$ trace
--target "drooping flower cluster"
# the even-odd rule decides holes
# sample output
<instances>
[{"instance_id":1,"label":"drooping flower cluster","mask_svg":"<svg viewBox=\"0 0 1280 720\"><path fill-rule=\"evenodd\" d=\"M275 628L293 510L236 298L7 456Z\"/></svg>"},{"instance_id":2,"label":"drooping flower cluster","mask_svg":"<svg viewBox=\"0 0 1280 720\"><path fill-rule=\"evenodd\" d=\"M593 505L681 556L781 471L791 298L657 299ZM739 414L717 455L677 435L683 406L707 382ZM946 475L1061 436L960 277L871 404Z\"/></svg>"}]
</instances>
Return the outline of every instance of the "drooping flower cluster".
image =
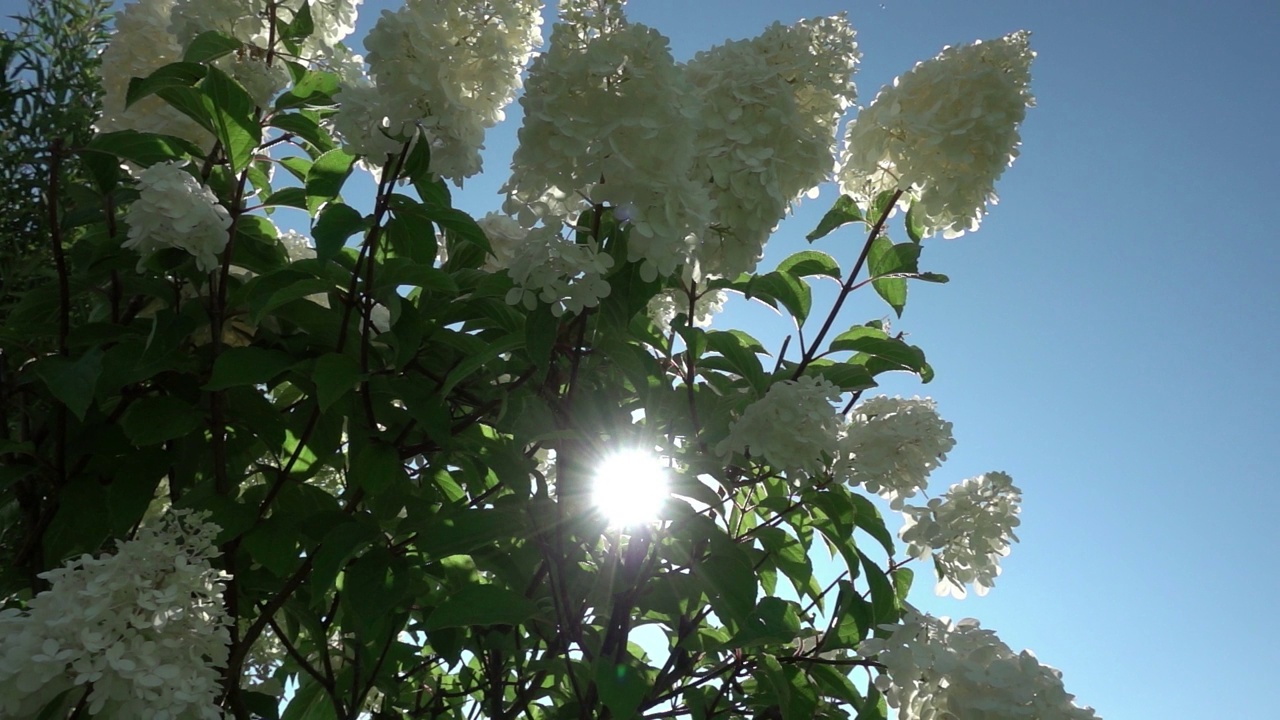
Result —
<instances>
[{"instance_id":1,"label":"drooping flower cluster","mask_svg":"<svg viewBox=\"0 0 1280 720\"><path fill-rule=\"evenodd\" d=\"M698 54L686 67L688 79L703 102L698 124L695 178L708 185L713 203L712 228L704 234L697 254L702 274L732 277L754 270L772 230L783 217L791 203L826 180L832 168L837 122L857 96L852 77L860 56L852 27L844 15L801 21L787 27L777 22L754 39L729 42Z\"/></svg>"},{"instance_id":2,"label":"drooping flower cluster","mask_svg":"<svg viewBox=\"0 0 1280 720\"><path fill-rule=\"evenodd\" d=\"M1082 720L1098 720L1092 708L1078 708L1063 686L1060 670L1041 664L1030 651L1014 652L991 631L982 629L976 620L966 619L953 624L946 618L936 618L909 609L900 625L883 625L890 635L864 640L858 651L865 657L873 658L884 667L875 682L900 720Z\"/></svg>"},{"instance_id":3,"label":"drooping flower cluster","mask_svg":"<svg viewBox=\"0 0 1280 720\"><path fill-rule=\"evenodd\" d=\"M273 15L282 23L292 22L304 4L304 0L174 0L170 29L179 42L185 45L203 32L215 31L265 50L272 41L270 22ZM305 39L300 49L305 60L311 60L313 55L326 53L354 30L361 0L309 0L309 10L314 30L311 36Z\"/></svg>"},{"instance_id":4,"label":"drooping flower cluster","mask_svg":"<svg viewBox=\"0 0 1280 720\"><path fill-rule=\"evenodd\" d=\"M604 277L613 263L612 257L599 251L599 245L593 238L579 244L563 238L557 226L543 226L531 230L522 244L517 247L508 267L508 272L515 285L507 294L506 302L534 311L539 300L549 305L555 315L581 312L584 308L597 306L600 299L610 295L610 286Z\"/></svg>"},{"instance_id":5,"label":"drooping flower cluster","mask_svg":"<svg viewBox=\"0 0 1280 720\"><path fill-rule=\"evenodd\" d=\"M1022 31L991 41L944 49L936 58L920 63L883 90L849 125L839 175L842 190L865 204L883 191L903 190L914 197L914 207L929 235L939 231L949 238L977 229L986 204L997 202L994 183L1017 155L1020 137L1017 129L1033 99L1029 89L1031 62L1035 55L1028 46L1029 33Z\"/></svg>"},{"instance_id":6,"label":"drooping flower cluster","mask_svg":"<svg viewBox=\"0 0 1280 720\"><path fill-rule=\"evenodd\" d=\"M41 707L66 689L89 688L86 708L90 716L143 718L222 718L214 702L219 690L219 669L227 662L229 636L222 598L223 578L210 564L218 553L214 543L219 529L201 516L176 511L155 527L141 527L134 539L120 542L114 554L80 557L41 575L52 587L32 598L25 609L0 610L0 717L36 717ZM75 690L73 701L85 691Z\"/></svg>"},{"instance_id":7,"label":"drooping flower cluster","mask_svg":"<svg viewBox=\"0 0 1280 720\"><path fill-rule=\"evenodd\" d=\"M228 232L231 222L230 215L210 189L203 185L177 162L153 164L138 175L139 196L129 208L125 219L129 227L128 238L121 246L134 249L142 256L139 262L139 271L149 256L161 249L172 247L183 249L196 258L197 268L206 273L219 265L219 255L228 243Z\"/></svg>"},{"instance_id":8,"label":"drooping flower cluster","mask_svg":"<svg viewBox=\"0 0 1280 720\"><path fill-rule=\"evenodd\" d=\"M928 399L879 396L863 401L851 413L848 426L841 442L842 456L848 460L843 466L843 479L851 485L862 485L867 491L878 494L888 500L894 509L900 509L906 498L910 498L925 487L928 476L946 457L955 444L952 434L952 424L939 417L934 401Z\"/></svg>"},{"instance_id":9,"label":"drooping flower cluster","mask_svg":"<svg viewBox=\"0 0 1280 720\"><path fill-rule=\"evenodd\" d=\"M485 0L477 3L454 0L410 0L398 11L385 10L366 40L371 83L349 83L336 97L341 107L334 121L350 152L366 156L371 163L380 164L389 154L394 153L420 128L431 147L431 171L456 182L480 172L485 130L504 118L503 110L520 87L520 74L540 39L540 3L529 0Z\"/></svg>"},{"instance_id":10,"label":"drooping flower cluster","mask_svg":"<svg viewBox=\"0 0 1280 720\"><path fill-rule=\"evenodd\" d=\"M740 418L731 425L729 436L716 447L719 454L750 452L750 456L763 458L776 470L796 471L810 475L819 474L827 468L838 451L836 440L840 432L841 420L832 403L839 399L841 390L825 378L802 375L798 380L781 381L771 386L764 397L748 406Z\"/></svg>"},{"instance_id":11,"label":"drooping flower cluster","mask_svg":"<svg viewBox=\"0 0 1280 720\"><path fill-rule=\"evenodd\" d=\"M683 313L690 316L691 324L696 327L707 327L711 324L712 318L722 310L727 299L726 293L722 290L708 290L700 291L695 300L691 311L687 292L682 289L669 288L664 290L650 300L646 309L648 316L664 335L671 331L671 323L678 314Z\"/></svg>"},{"instance_id":12,"label":"drooping flower cluster","mask_svg":"<svg viewBox=\"0 0 1280 720\"><path fill-rule=\"evenodd\" d=\"M627 24L579 42L578 29L563 23L554 26L549 49L533 61L521 103L525 114L512 164L512 175L504 189L508 196L505 209L527 227L542 222L572 222L590 204L614 207L615 218L629 223L628 260L642 261L641 272L648 279L669 274L689 260L696 234L708 225L709 201L705 187L689 178L694 156L694 123L698 114L698 101L672 57L666 38L655 30L639 24Z\"/></svg>"},{"instance_id":13,"label":"drooping flower cluster","mask_svg":"<svg viewBox=\"0 0 1280 720\"><path fill-rule=\"evenodd\" d=\"M197 123L156 96L149 96L126 108L126 99L130 80L135 77L145 78L164 65L181 60L184 48L169 29L173 0L139 0L126 5L115 17L115 33L102 55L99 71L103 85L102 114L95 126L101 132L132 130L171 135L183 138L204 146L212 144L212 135Z\"/></svg>"},{"instance_id":14,"label":"drooping flower cluster","mask_svg":"<svg viewBox=\"0 0 1280 720\"><path fill-rule=\"evenodd\" d=\"M1019 524L1021 490L1012 484L1011 476L1001 472L991 472L964 481L951 487L943 497L930 500L926 507L909 506L903 509L905 520L900 536L909 546L908 553L921 560L932 555L939 577L936 589L938 594L964 598L966 584L973 584L978 595L986 595L1000 571L999 560L1009 554L1011 541L1018 541L1014 530Z\"/></svg>"}]
</instances>

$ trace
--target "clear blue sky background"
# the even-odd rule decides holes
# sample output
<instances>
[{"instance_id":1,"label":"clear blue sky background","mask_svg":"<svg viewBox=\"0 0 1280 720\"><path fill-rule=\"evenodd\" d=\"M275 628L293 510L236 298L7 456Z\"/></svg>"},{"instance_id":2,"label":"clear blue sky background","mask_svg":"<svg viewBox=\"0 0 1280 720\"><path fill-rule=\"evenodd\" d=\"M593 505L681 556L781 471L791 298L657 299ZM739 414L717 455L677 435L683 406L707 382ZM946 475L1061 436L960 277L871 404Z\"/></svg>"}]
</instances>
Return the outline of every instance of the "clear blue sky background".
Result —
<instances>
[{"instance_id":1,"label":"clear blue sky background","mask_svg":"<svg viewBox=\"0 0 1280 720\"><path fill-rule=\"evenodd\" d=\"M667 33L680 60L727 38L752 37L769 23L847 11L860 36L864 59L857 79L862 99L941 47L1029 28L1038 54L1032 86L1039 101L1024 123L1022 157L997 185L1001 200L976 235L927 241L922 265L953 278L948 286L916 285L899 328L926 350L938 376L930 386L895 381L888 393L931 395L954 426L959 446L933 478L937 487L992 469L1008 470L1025 492L1021 537L991 595L959 602L935 599L924 571L913 600L933 613L977 617L1016 648L1029 648L1065 673L1067 688L1109 720L1279 717L1269 688L1280 665L1280 581L1275 573L1280 537L1273 511L1280 503L1274 456L1280 438L1279 373L1280 247L1268 213L1280 210L1280 149L1273 128L1280 106L1280 3L1265 1L1045 0L715 1L631 0L630 17ZM477 214L496 207L520 116L514 105L507 125L490 133L487 177L469 181L458 202ZM806 245L802 237L836 196L831 187L782 225L767 253L773 262ZM733 309L718 325L746 327L776 348L787 326L766 314ZM860 242L846 230L818 244L848 267ZM883 316L888 309L869 293L846 309L846 325ZM381 10L399 0L366 0L357 37L362 38ZM5 16L22 10L23 0L0 0Z\"/></svg>"}]
</instances>

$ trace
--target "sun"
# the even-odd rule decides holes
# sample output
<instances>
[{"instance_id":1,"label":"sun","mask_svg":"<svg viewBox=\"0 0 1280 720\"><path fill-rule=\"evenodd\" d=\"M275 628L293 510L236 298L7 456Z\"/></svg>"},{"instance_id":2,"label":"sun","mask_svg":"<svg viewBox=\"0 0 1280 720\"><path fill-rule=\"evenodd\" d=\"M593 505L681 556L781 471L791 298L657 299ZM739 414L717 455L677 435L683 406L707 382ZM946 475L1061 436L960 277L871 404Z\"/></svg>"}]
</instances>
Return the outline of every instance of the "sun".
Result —
<instances>
[{"instance_id":1,"label":"sun","mask_svg":"<svg viewBox=\"0 0 1280 720\"><path fill-rule=\"evenodd\" d=\"M640 450L624 450L612 454L605 458L597 469L592 481L592 503L612 527L632 527L656 522L663 503L669 495L666 470L656 455Z\"/></svg>"}]
</instances>

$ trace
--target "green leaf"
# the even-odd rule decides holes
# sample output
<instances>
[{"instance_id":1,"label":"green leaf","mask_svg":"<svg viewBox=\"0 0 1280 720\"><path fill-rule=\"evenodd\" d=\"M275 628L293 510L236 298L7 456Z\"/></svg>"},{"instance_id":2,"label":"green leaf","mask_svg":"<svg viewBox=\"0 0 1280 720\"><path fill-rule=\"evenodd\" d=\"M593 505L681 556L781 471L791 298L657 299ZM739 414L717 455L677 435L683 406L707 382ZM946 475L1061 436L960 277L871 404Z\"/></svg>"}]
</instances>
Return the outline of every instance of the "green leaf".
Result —
<instances>
[{"instance_id":1,"label":"green leaf","mask_svg":"<svg viewBox=\"0 0 1280 720\"><path fill-rule=\"evenodd\" d=\"M304 39L312 35L314 31L314 23L309 1L304 1L282 33L283 38L295 41Z\"/></svg>"},{"instance_id":2,"label":"green leaf","mask_svg":"<svg viewBox=\"0 0 1280 720\"><path fill-rule=\"evenodd\" d=\"M871 374L866 367L850 362L837 362L823 358L814 361L807 366L802 374L806 376L822 377L847 392L867 389L877 385Z\"/></svg>"},{"instance_id":3,"label":"green leaf","mask_svg":"<svg viewBox=\"0 0 1280 720\"><path fill-rule=\"evenodd\" d=\"M267 207L278 206L292 207L298 209L307 210L307 197L304 188L293 186L295 187L284 187L272 193L262 200L262 205Z\"/></svg>"},{"instance_id":4,"label":"green leaf","mask_svg":"<svg viewBox=\"0 0 1280 720\"><path fill-rule=\"evenodd\" d=\"M51 356L43 359L35 364L35 372L44 382L53 396L67 407L78 419L83 420L94 396L98 379L101 374L103 353L101 349L95 347L74 361L58 356Z\"/></svg>"},{"instance_id":5,"label":"green leaf","mask_svg":"<svg viewBox=\"0 0 1280 720\"><path fill-rule=\"evenodd\" d=\"M933 376L932 368L928 365L923 352L919 347L908 344L898 338L890 337L879 328L868 326L856 326L833 339L829 347L830 351L852 351L858 353L850 362L862 365L874 376L887 371L906 371L919 375L924 382L929 382Z\"/></svg>"},{"instance_id":6,"label":"green leaf","mask_svg":"<svg viewBox=\"0 0 1280 720\"><path fill-rule=\"evenodd\" d=\"M350 623L359 633L367 635L397 607L409 589L402 559L393 557L385 547L377 545L351 563L343 573L342 600L344 607L344 623Z\"/></svg>"},{"instance_id":7,"label":"green leaf","mask_svg":"<svg viewBox=\"0 0 1280 720\"><path fill-rule=\"evenodd\" d=\"M354 453L349 474L350 480L366 490L370 494L375 495L404 484L407 480L406 472L398 451L393 445L376 441L366 444Z\"/></svg>"},{"instance_id":8,"label":"green leaf","mask_svg":"<svg viewBox=\"0 0 1280 720\"><path fill-rule=\"evenodd\" d=\"M243 46L242 42L216 31L204 31L192 40L184 53L183 61L189 63L208 63L238 50Z\"/></svg>"},{"instance_id":9,"label":"green leaf","mask_svg":"<svg viewBox=\"0 0 1280 720\"><path fill-rule=\"evenodd\" d=\"M828 254L813 250L802 250L783 260L777 267L777 271L787 273L796 277L819 276L824 276L841 279L841 271L836 261Z\"/></svg>"},{"instance_id":10,"label":"green leaf","mask_svg":"<svg viewBox=\"0 0 1280 720\"><path fill-rule=\"evenodd\" d=\"M124 432L135 445L142 446L156 444L185 436L193 432L203 424L203 414L190 404L172 396L149 396L133 402L123 416L121 422Z\"/></svg>"},{"instance_id":11,"label":"green leaf","mask_svg":"<svg viewBox=\"0 0 1280 720\"><path fill-rule=\"evenodd\" d=\"M899 620L901 612L901 605L896 590L882 569L872 560L864 554L859 552L862 559L864 572L869 586L873 614L877 625L894 623Z\"/></svg>"},{"instance_id":12,"label":"green leaf","mask_svg":"<svg viewBox=\"0 0 1280 720\"><path fill-rule=\"evenodd\" d=\"M130 129L116 132L97 134L81 152L85 154L102 153L146 167L162 162L177 161L203 154L198 147L186 140L168 136L137 132Z\"/></svg>"},{"instance_id":13,"label":"green leaf","mask_svg":"<svg viewBox=\"0 0 1280 720\"><path fill-rule=\"evenodd\" d=\"M170 85L159 89L154 93L171 106L188 117L210 133L216 135L215 124L212 109L212 104L200 88L177 85Z\"/></svg>"},{"instance_id":14,"label":"green leaf","mask_svg":"<svg viewBox=\"0 0 1280 720\"><path fill-rule=\"evenodd\" d=\"M523 517L504 508L478 508L463 510L446 515L436 512L424 515L410 508L408 519L402 524L405 530L416 530L419 534L418 546L427 557L436 560L453 555L468 554L478 549L491 546L503 539L519 536L523 526ZM437 483L448 476L434 478Z\"/></svg>"},{"instance_id":15,"label":"green leaf","mask_svg":"<svg viewBox=\"0 0 1280 720\"><path fill-rule=\"evenodd\" d=\"M770 596L761 599L753 614L729 643L729 647L742 648L765 644L784 644L793 642L800 633L801 625L799 606L794 602Z\"/></svg>"},{"instance_id":16,"label":"green leaf","mask_svg":"<svg viewBox=\"0 0 1280 720\"><path fill-rule=\"evenodd\" d=\"M914 578L914 571L906 567L900 567L892 572L892 578L899 606L905 604L907 600Z\"/></svg>"},{"instance_id":17,"label":"green leaf","mask_svg":"<svg viewBox=\"0 0 1280 720\"><path fill-rule=\"evenodd\" d=\"M233 171L238 172L247 167L261 141L261 127L254 116L256 104L246 90L236 81L216 67L209 66L201 87L209 103L215 136L221 141Z\"/></svg>"},{"instance_id":18,"label":"green leaf","mask_svg":"<svg viewBox=\"0 0 1280 720\"><path fill-rule=\"evenodd\" d=\"M738 627L747 622L756 606L757 580L751 557L736 543L719 533L713 536L710 557L695 564L692 569L694 577L701 581L709 603L723 622Z\"/></svg>"},{"instance_id":19,"label":"green leaf","mask_svg":"<svg viewBox=\"0 0 1280 720\"><path fill-rule=\"evenodd\" d=\"M440 395L446 396L462 381L477 371L486 364L496 359L501 355L521 347L524 341L523 336L511 335L487 345L483 351L470 356L465 359L449 372L440 391Z\"/></svg>"},{"instance_id":20,"label":"green leaf","mask_svg":"<svg viewBox=\"0 0 1280 720\"><path fill-rule=\"evenodd\" d=\"M432 630L454 627L504 625L518 625L535 616L538 611L537 605L519 593L490 584L476 584L466 587L444 600L427 619L427 627Z\"/></svg>"},{"instance_id":21,"label":"green leaf","mask_svg":"<svg viewBox=\"0 0 1280 720\"><path fill-rule=\"evenodd\" d=\"M905 221L906 230L911 241L917 244L921 243L924 235L925 230L924 223L917 209L917 203L913 202L908 210Z\"/></svg>"},{"instance_id":22,"label":"green leaf","mask_svg":"<svg viewBox=\"0 0 1280 720\"><path fill-rule=\"evenodd\" d=\"M872 285L880 296L894 309L896 314L900 317L905 306L907 295L907 285L905 277L894 277L901 275L917 275L920 246L911 242L894 245L887 236L880 235L874 240L868 254L868 269L873 278Z\"/></svg>"},{"instance_id":23,"label":"green leaf","mask_svg":"<svg viewBox=\"0 0 1280 720\"><path fill-rule=\"evenodd\" d=\"M813 242L825 236L834 230L848 223L860 221L864 219L858 205L851 196L842 195L827 212L813 231L806 235L806 240Z\"/></svg>"},{"instance_id":24,"label":"green leaf","mask_svg":"<svg viewBox=\"0 0 1280 720\"><path fill-rule=\"evenodd\" d=\"M205 77L208 70L207 66L196 62L177 62L165 65L155 70L147 78L131 78L126 94L125 107L127 108L139 100L168 88L180 88L191 89Z\"/></svg>"},{"instance_id":25,"label":"green leaf","mask_svg":"<svg viewBox=\"0 0 1280 720\"><path fill-rule=\"evenodd\" d=\"M238 386L267 384L293 363L293 358L287 353L255 347L236 347L225 350L215 361L210 381L202 388L209 391L216 391Z\"/></svg>"},{"instance_id":26,"label":"green leaf","mask_svg":"<svg viewBox=\"0 0 1280 720\"><path fill-rule=\"evenodd\" d=\"M322 153L331 150L336 147L331 137L316 121L300 113L279 113L272 116L268 122L269 125L295 135L309 142Z\"/></svg>"},{"instance_id":27,"label":"green leaf","mask_svg":"<svg viewBox=\"0 0 1280 720\"><path fill-rule=\"evenodd\" d=\"M768 381L759 358L756 354L757 350L763 350L758 341L745 333L736 331L710 331L705 334L708 349L723 356L734 370L745 379L758 391L762 392L767 389Z\"/></svg>"},{"instance_id":28,"label":"green leaf","mask_svg":"<svg viewBox=\"0 0 1280 720\"><path fill-rule=\"evenodd\" d=\"M339 253L349 237L367 228L367 221L357 210L343 203L328 203L320 213L313 226L312 232L317 248L317 260L328 261ZM308 198L308 205L312 201Z\"/></svg>"},{"instance_id":29,"label":"green leaf","mask_svg":"<svg viewBox=\"0 0 1280 720\"><path fill-rule=\"evenodd\" d=\"M815 585L812 566L805 549L796 537L779 528L757 528L757 535L763 547L790 581L798 593L815 597L821 590Z\"/></svg>"},{"instance_id":30,"label":"green leaf","mask_svg":"<svg viewBox=\"0 0 1280 720\"><path fill-rule=\"evenodd\" d=\"M600 702L611 712L613 720L629 720L634 717L639 706L649 691L650 685L646 680L635 668L628 664L615 664L610 657L601 657L597 662L595 670L595 682Z\"/></svg>"},{"instance_id":31,"label":"green leaf","mask_svg":"<svg viewBox=\"0 0 1280 720\"><path fill-rule=\"evenodd\" d=\"M320 411L325 411L360 382L362 375L360 365L356 359L348 355L336 353L329 353L319 357L316 361L312 377L316 387L316 398Z\"/></svg>"},{"instance_id":32,"label":"green leaf","mask_svg":"<svg viewBox=\"0 0 1280 720\"><path fill-rule=\"evenodd\" d=\"M293 89L280 95L275 101L276 110L313 105L325 106L333 104L333 95L337 93L340 87L340 82L337 73L311 70L307 72L295 85Z\"/></svg>"},{"instance_id":33,"label":"green leaf","mask_svg":"<svg viewBox=\"0 0 1280 720\"><path fill-rule=\"evenodd\" d=\"M347 519L331 529L324 537L319 549L316 553L312 572L308 580L316 595L322 602L326 592L332 588L339 573L351 558L383 537L382 532L374 521L366 515L358 515L351 519Z\"/></svg>"},{"instance_id":34,"label":"green leaf","mask_svg":"<svg viewBox=\"0 0 1280 720\"><path fill-rule=\"evenodd\" d=\"M748 300L757 295L771 297L782 303L795 320L797 326L802 326L807 318L812 304L812 291L804 281L791 274L776 271L754 276L748 281L745 291Z\"/></svg>"},{"instance_id":35,"label":"green leaf","mask_svg":"<svg viewBox=\"0 0 1280 720\"><path fill-rule=\"evenodd\" d=\"M851 493L850 498L854 505L855 513L854 517L856 525L865 531L878 541L885 549L889 556L894 555L894 544L891 536L885 525L884 520L878 508L865 497L858 493Z\"/></svg>"},{"instance_id":36,"label":"green leaf","mask_svg":"<svg viewBox=\"0 0 1280 720\"><path fill-rule=\"evenodd\" d=\"M334 149L326 152L314 161L307 173L305 184L308 211L314 216L321 206L337 198L347 178L351 173L356 158L339 149Z\"/></svg>"}]
</instances>

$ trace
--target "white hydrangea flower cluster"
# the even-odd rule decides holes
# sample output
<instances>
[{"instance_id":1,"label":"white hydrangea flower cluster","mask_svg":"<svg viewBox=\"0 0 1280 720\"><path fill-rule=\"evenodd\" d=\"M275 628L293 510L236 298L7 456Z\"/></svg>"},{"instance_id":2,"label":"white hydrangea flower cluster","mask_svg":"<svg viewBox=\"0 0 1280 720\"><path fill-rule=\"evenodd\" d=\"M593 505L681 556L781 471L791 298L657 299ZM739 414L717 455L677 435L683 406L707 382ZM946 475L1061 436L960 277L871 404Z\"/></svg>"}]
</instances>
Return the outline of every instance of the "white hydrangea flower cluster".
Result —
<instances>
[{"instance_id":1,"label":"white hydrangea flower cluster","mask_svg":"<svg viewBox=\"0 0 1280 720\"><path fill-rule=\"evenodd\" d=\"M709 327L713 317L722 310L727 300L727 294L722 290L702 291L696 298L690 313L688 294L684 289L668 288L652 298L646 308L647 315L663 334L670 333L671 323L678 314L683 313L690 316L694 327Z\"/></svg>"},{"instance_id":2,"label":"white hydrangea flower cluster","mask_svg":"<svg viewBox=\"0 0 1280 720\"><path fill-rule=\"evenodd\" d=\"M626 23L625 12L626 0L560 0L558 10L559 20L576 34L580 41L585 41L592 37L616 31Z\"/></svg>"},{"instance_id":3,"label":"white hydrangea flower cluster","mask_svg":"<svg viewBox=\"0 0 1280 720\"><path fill-rule=\"evenodd\" d=\"M832 403L840 400L841 390L823 377L803 376L796 380L781 381L771 386L763 398L751 404L731 426L729 436L717 445L716 452L722 455L748 452L754 457L762 457L776 470L797 471L810 475L822 474L839 452L838 441L843 422Z\"/></svg>"},{"instance_id":4,"label":"white hydrangea flower cluster","mask_svg":"<svg viewBox=\"0 0 1280 720\"><path fill-rule=\"evenodd\" d=\"M965 619L953 624L946 618L937 618L909 609L900 625L884 625L890 635L864 640L859 649L860 655L877 660L884 668L874 681L900 720L951 720L958 718L977 720L1098 720L1092 708L1078 708L1064 688L1060 670L1041 664L1030 651L1014 652L991 631L982 629L976 620Z\"/></svg>"},{"instance_id":5,"label":"white hydrangea flower cluster","mask_svg":"<svg viewBox=\"0 0 1280 720\"><path fill-rule=\"evenodd\" d=\"M704 102L698 125L695 178L708 184L714 206L712 229L704 234L698 253L701 274L731 277L754 270L763 252L764 244L791 204L826 180L834 162L836 127L841 116L857 97L852 77L860 57L853 29L843 14L831 17L803 20L787 27L777 22L754 39L729 42L698 54L686 67L688 78Z\"/></svg>"},{"instance_id":6,"label":"white hydrangea flower cluster","mask_svg":"<svg viewBox=\"0 0 1280 720\"><path fill-rule=\"evenodd\" d=\"M0 717L36 717L41 706L66 689L89 686L87 714L123 718L222 718L214 702L219 692L219 668L226 666L230 638L222 598L224 575L211 566L218 553L215 542L219 528L200 515L176 511L155 527L142 527L133 539L119 543L115 554L80 557L41 575L52 587L31 600L25 609L0 610Z\"/></svg>"},{"instance_id":7,"label":"white hydrangea flower cluster","mask_svg":"<svg viewBox=\"0 0 1280 720\"><path fill-rule=\"evenodd\" d=\"M147 257L161 249L171 247L181 248L195 257L197 267L205 273L220 265L218 256L226 247L231 218L212 191L183 169L183 163L166 161L147 168L138 175L139 198L130 206L126 216L129 237L121 246L136 250L141 256L138 267L140 271Z\"/></svg>"},{"instance_id":8,"label":"white hydrangea flower cluster","mask_svg":"<svg viewBox=\"0 0 1280 720\"><path fill-rule=\"evenodd\" d=\"M883 191L905 190L911 197L928 235L940 231L949 238L977 229L987 203L997 202L994 183L1017 156L1020 139L1018 127L1034 100L1030 92L1030 64L1036 54L1029 48L1029 33L1020 31L995 40L944 49L936 58L922 62L879 92L874 101L849 124L839 174L841 189L865 204Z\"/></svg>"},{"instance_id":9,"label":"white hydrangea flower cluster","mask_svg":"<svg viewBox=\"0 0 1280 720\"><path fill-rule=\"evenodd\" d=\"M862 401L853 411L841 442L842 463L839 474L851 485L862 485L866 490L887 499L894 509L901 509L906 499L912 497L926 486L928 476L946 457L955 444L952 434L952 424L939 416L934 402L930 399L879 396Z\"/></svg>"},{"instance_id":10,"label":"white hydrangea flower cluster","mask_svg":"<svg viewBox=\"0 0 1280 720\"><path fill-rule=\"evenodd\" d=\"M305 0L174 0L171 18L170 30L183 46L205 31L217 31L251 45L265 49L271 40L269 18L273 10L280 21L291 22L303 5ZM313 55L324 54L348 36L355 28L360 0L310 0L310 10L314 31L302 44L303 59L310 59Z\"/></svg>"},{"instance_id":11,"label":"white hydrangea flower cluster","mask_svg":"<svg viewBox=\"0 0 1280 720\"><path fill-rule=\"evenodd\" d=\"M493 255L486 257L481 269L496 272L510 268L530 232L509 216L494 212L490 212L476 221L488 239Z\"/></svg>"},{"instance_id":12,"label":"white hydrangea flower cluster","mask_svg":"<svg viewBox=\"0 0 1280 720\"><path fill-rule=\"evenodd\" d=\"M530 0L484 0L476 3L457 0L410 0L398 11L385 10L366 40L371 83L344 87L337 97L340 108L334 124L344 137L348 151L366 156L376 165L399 148L420 127L431 146L431 171L456 182L480 172L485 130L505 118L503 110L521 86L521 72L541 38L540 3Z\"/></svg>"},{"instance_id":13,"label":"white hydrangea flower cluster","mask_svg":"<svg viewBox=\"0 0 1280 720\"><path fill-rule=\"evenodd\" d=\"M155 95L145 98L126 109L125 104L130 80L135 77L146 77L164 65L181 60L184 48L169 30L170 14L174 0L138 0L126 5L115 17L115 32L102 55L99 70L103 88L102 115L94 125L99 132L131 130L171 135L189 140L203 147L211 147L213 140L211 133Z\"/></svg>"},{"instance_id":14,"label":"white hydrangea flower cluster","mask_svg":"<svg viewBox=\"0 0 1280 720\"><path fill-rule=\"evenodd\" d=\"M1011 476L1001 472L990 472L952 486L942 498L931 499L925 507L908 506L902 510L906 521L898 534L909 546L908 553L920 560L932 555L938 573L937 594L962 598L966 595L965 584L972 584L979 596L987 594L1000 572L999 560L1010 553L1010 542L1019 540L1013 530L1019 525L1021 490L1012 484Z\"/></svg>"},{"instance_id":15,"label":"white hydrangea flower cluster","mask_svg":"<svg viewBox=\"0 0 1280 720\"><path fill-rule=\"evenodd\" d=\"M610 294L610 285L604 278L613 263L612 257L599 251L598 245L594 239L589 239L584 243L576 243L563 238L557 226L535 228L529 232L524 242L517 247L507 270L515 285L506 295L506 302L512 305L522 305L529 310L534 310L539 300L549 305L556 316L580 313L584 308L597 306L600 300Z\"/></svg>"},{"instance_id":16,"label":"white hydrangea flower cluster","mask_svg":"<svg viewBox=\"0 0 1280 720\"><path fill-rule=\"evenodd\" d=\"M512 164L512 175L504 189L508 196L504 209L528 228L539 222L571 222L589 204L613 207L617 218L629 223L628 260L643 261L640 269L647 279L670 275L690 258L697 234L709 224L710 200L705 186L689 177L694 160L694 135L699 102L673 59L665 36L641 24L626 24L579 42L581 30L563 23L555 26L548 51L532 62L525 93L520 100L525 114Z\"/></svg>"}]
</instances>

